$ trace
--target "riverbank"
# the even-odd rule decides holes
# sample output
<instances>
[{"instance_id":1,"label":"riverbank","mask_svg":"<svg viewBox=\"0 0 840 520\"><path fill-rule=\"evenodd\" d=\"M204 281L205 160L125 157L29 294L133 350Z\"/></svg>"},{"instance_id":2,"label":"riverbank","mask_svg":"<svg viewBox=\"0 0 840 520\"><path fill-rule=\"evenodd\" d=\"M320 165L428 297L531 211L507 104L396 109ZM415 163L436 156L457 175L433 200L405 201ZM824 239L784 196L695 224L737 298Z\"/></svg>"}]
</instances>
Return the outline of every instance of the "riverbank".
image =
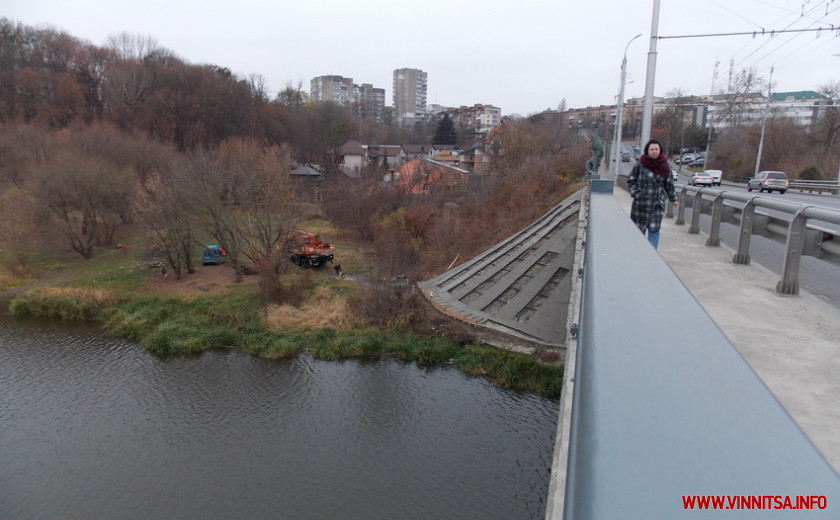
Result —
<instances>
[{"instance_id":1,"label":"riverbank","mask_svg":"<svg viewBox=\"0 0 840 520\"><path fill-rule=\"evenodd\" d=\"M109 290L108 284L99 283L77 287L58 287L41 284L37 287L17 290L10 304L12 314L99 322L109 333L136 343L159 356L191 354L214 348L234 348L262 358L281 359L306 353L323 360L370 359L389 356L426 365L451 364L471 376L485 376L501 387L533 392L552 398L559 398L563 368L528 356L473 342L472 338L450 333L442 326L431 334L419 334L397 324L385 327L369 327L348 313L348 299L355 291L353 281L308 270L290 275L290 283L306 297L296 305L263 305L255 281L238 284L209 281L212 276L231 275L225 267L207 267L201 273L213 275L178 281L151 272L129 273L132 281L120 280L122 291ZM109 274L100 272L103 278L109 278Z\"/></svg>"}]
</instances>

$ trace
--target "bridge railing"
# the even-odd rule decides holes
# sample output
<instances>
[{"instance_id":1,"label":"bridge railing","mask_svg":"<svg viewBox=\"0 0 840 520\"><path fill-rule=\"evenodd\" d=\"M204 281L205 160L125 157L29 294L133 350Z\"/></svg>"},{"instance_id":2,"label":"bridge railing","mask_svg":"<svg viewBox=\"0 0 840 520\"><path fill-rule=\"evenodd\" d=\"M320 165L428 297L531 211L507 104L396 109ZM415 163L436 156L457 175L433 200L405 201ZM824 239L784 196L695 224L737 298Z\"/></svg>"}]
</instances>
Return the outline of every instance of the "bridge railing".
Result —
<instances>
[{"instance_id":1,"label":"bridge railing","mask_svg":"<svg viewBox=\"0 0 840 520\"><path fill-rule=\"evenodd\" d=\"M594 183L587 208L580 308L572 388L565 492L561 507L547 510L547 519L577 520L627 518L719 518L723 511L691 509L691 501L700 496L740 498L819 496L828 506L807 511L807 518L836 518L840 497L840 479L686 288L632 223L613 196L610 182L609 192ZM768 511L748 505L737 512L737 518L767 518ZM800 511L773 511L780 518L804 518Z\"/></svg>"},{"instance_id":2,"label":"bridge railing","mask_svg":"<svg viewBox=\"0 0 840 520\"><path fill-rule=\"evenodd\" d=\"M692 215L688 233L700 233L700 216L703 212L712 216L707 246L720 246L720 226L723 221L739 225L739 235L736 253L732 261L737 264L749 264L751 235L758 234L785 241L785 255L781 278L775 290L782 294L797 294L799 290L799 269L802 255L811 256L830 262L840 264L840 233L826 224L840 225L840 211L780 200L776 198L690 186L681 186L679 193L680 203L675 223L684 226L686 207L692 207ZM669 205L669 213L673 213Z\"/></svg>"}]
</instances>

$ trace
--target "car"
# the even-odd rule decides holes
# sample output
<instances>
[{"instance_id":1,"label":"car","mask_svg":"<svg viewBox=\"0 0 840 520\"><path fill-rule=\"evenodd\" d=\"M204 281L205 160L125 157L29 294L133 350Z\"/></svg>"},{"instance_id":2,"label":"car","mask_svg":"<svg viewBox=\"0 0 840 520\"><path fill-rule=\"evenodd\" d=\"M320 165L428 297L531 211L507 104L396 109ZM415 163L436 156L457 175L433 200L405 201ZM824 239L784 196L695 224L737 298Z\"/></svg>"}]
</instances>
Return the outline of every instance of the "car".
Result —
<instances>
[{"instance_id":1,"label":"car","mask_svg":"<svg viewBox=\"0 0 840 520\"><path fill-rule=\"evenodd\" d=\"M703 168L705 165L705 159L703 158L698 158L688 163L687 166L690 168Z\"/></svg>"},{"instance_id":2,"label":"car","mask_svg":"<svg viewBox=\"0 0 840 520\"><path fill-rule=\"evenodd\" d=\"M707 173L714 179L715 183L715 185L720 186L721 186L722 171L720 170L704 170L706 174Z\"/></svg>"},{"instance_id":3,"label":"car","mask_svg":"<svg viewBox=\"0 0 840 520\"><path fill-rule=\"evenodd\" d=\"M696 155L692 153L687 153L679 157L673 161L677 164L687 164L697 159Z\"/></svg>"},{"instance_id":4,"label":"car","mask_svg":"<svg viewBox=\"0 0 840 520\"><path fill-rule=\"evenodd\" d=\"M705 171L701 171L699 172L695 172L689 176L689 184L693 186L700 185L714 186L715 182L714 178Z\"/></svg>"},{"instance_id":5,"label":"car","mask_svg":"<svg viewBox=\"0 0 840 520\"><path fill-rule=\"evenodd\" d=\"M790 182L786 173L779 171L761 171L754 177L748 180L747 185L747 191L751 192L754 189L758 189L759 193L766 191L770 193L775 190L782 194L786 192L789 187Z\"/></svg>"},{"instance_id":6,"label":"car","mask_svg":"<svg viewBox=\"0 0 840 520\"><path fill-rule=\"evenodd\" d=\"M630 162L630 157L631 157L629 152L624 152L621 154L621 158L622 162Z\"/></svg>"},{"instance_id":7,"label":"car","mask_svg":"<svg viewBox=\"0 0 840 520\"><path fill-rule=\"evenodd\" d=\"M676 184L679 180L679 175L677 171L672 169L671 172L672 181Z\"/></svg>"}]
</instances>

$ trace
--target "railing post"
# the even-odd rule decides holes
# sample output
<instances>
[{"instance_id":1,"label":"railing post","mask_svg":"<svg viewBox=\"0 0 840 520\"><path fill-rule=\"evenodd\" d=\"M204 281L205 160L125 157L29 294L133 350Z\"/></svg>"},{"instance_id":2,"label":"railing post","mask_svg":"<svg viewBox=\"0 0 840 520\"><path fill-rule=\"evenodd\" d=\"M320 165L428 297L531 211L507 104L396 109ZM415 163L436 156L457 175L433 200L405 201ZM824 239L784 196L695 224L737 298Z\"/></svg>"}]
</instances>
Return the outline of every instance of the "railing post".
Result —
<instances>
[{"instance_id":1,"label":"railing post","mask_svg":"<svg viewBox=\"0 0 840 520\"><path fill-rule=\"evenodd\" d=\"M703 202L702 197L702 189L699 189L694 195L692 204L692 221L688 231L689 234L699 234L700 230L700 215L702 212L702 206Z\"/></svg>"},{"instance_id":2,"label":"railing post","mask_svg":"<svg viewBox=\"0 0 840 520\"><path fill-rule=\"evenodd\" d=\"M742 211L739 232L738 248L736 253L733 258L733 263L740 265L746 265L750 264L750 256L749 251L755 211L754 199L750 199L745 205Z\"/></svg>"},{"instance_id":3,"label":"railing post","mask_svg":"<svg viewBox=\"0 0 840 520\"><path fill-rule=\"evenodd\" d=\"M712 217L710 233L706 245L714 247L720 246L720 226L722 218L723 198L723 192L721 191L714 197L712 208Z\"/></svg>"},{"instance_id":4,"label":"railing post","mask_svg":"<svg viewBox=\"0 0 840 520\"><path fill-rule=\"evenodd\" d=\"M788 228L788 234L786 240L786 249L784 262L782 270L782 278L778 283L776 289L776 293L792 295L798 294L798 277L804 243L806 219L804 212L808 205L798 210L791 221Z\"/></svg>"},{"instance_id":5,"label":"railing post","mask_svg":"<svg viewBox=\"0 0 840 520\"><path fill-rule=\"evenodd\" d=\"M676 221L675 220L675 225L685 225L685 208L687 200L686 189L685 187L680 191L679 198L679 202Z\"/></svg>"}]
</instances>

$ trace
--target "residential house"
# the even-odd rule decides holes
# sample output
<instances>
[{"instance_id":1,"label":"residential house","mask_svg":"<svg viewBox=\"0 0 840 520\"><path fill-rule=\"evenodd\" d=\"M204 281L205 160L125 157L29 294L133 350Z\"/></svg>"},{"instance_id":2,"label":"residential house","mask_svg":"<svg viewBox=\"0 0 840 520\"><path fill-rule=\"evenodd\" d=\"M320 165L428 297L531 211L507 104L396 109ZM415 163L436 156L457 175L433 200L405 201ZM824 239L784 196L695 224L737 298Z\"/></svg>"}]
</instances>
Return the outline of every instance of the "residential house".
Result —
<instances>
[{"instance_id":1,"label":"residential house","mask_svg":"<svg viewBox=\"0 0 840 520\"><path fill-rule=\"evenodd\" d=\"M431 161L434 161L452 166L459 167L460 161L458 154L461 150L448 149L444 149L432 157Z\"/></svg>"},{"instance_id":2,"label":"residential house","mask_svg":"<svg viewBox=\"0 0 840 520\"><path fill-rule=\"evenodd\" d=\"M465 170L480 173L488 173L490 169L490 157L486 154L482 148L477 145L472 148L472 149L464 151L459 155L459 167Z\"/></svg>"},{"instance_id":3,"label":"residential house","mask_svg":"<svg viewBox=\"0 0 840 520\"><path fill-rule=\"evenodd\" d=\"M308 164L301 164L294 167L290 173L290 180L294 188L295 192L301 194L302 200L309 202L320 202L320 188L325 180L324 174Z\"/></svg>"},{"instance_id":4,"label":"residential house","mask_svg":"<svg viewBox=\"0 0 840 520\"><path fill-rule=\"evenodd\" d=\"M429 158L430 154L432 151L432 145L408 144L402 145L404 155L406 160L409 160L417 158Z\"/></svg>"},{"instance_id":5,"label":"residential house","mask_svg":"<svg viewBox=\"0 0 840 520\"><path fill-rule=\"evenodd\" d=\"M470 172L454 166L426 159L417 158L402 164L398 169L399 176L398 181L400 190L407 193L419 195L432 193L441 190L462 191L467 190Z\"/></svg>"},{"instance_id":6,"label":"residential house","mask_svg":"<svg viewBox=\"0 0 840 520\"><path fill-rule=\"evenodd\" d=\"M367 164L379 167L395 167L405 162L406 158L405 153L402 146L398 145L376 145L378 146L369 145L367 148Z\"/></svg>"},{"instance_id":7,"label":"residential house","mask_svg":"<svg viewBox=\"0 0 840 520\"><path fill-rule=\"evenodd\" d=\"M367 163L367 147L363 145L358 141L354 140L350 140L340 147L341 158L339 163L352 171L360 175Z\"/></svg>"}]
</instances>

